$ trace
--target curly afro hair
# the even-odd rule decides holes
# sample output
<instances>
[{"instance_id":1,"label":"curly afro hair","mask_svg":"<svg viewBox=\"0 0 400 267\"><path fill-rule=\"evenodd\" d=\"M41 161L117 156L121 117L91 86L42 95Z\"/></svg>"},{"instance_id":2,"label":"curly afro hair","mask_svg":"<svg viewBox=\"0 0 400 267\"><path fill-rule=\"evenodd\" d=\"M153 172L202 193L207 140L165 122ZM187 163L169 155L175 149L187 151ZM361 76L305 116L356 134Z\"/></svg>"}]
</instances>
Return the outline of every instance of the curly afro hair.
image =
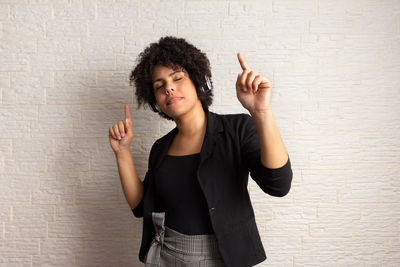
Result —
<instances>
[{"instance_id":1,"label":"curly afro hair","mask_svg":"<svg viewBox=\"0 0 400 267\"><path fill-rule=\"evenodd\" d=\"M157 113L162 117L172 120L172 118L156 108L156 101L153 90L152 79L154 68L158 65L169 67L173 69L179 69L183 68L188 74L195 86L197 94L202 104L203 109L206 111L211 104L213 95L212 90L211 70L209 61L205 53L204 53L184 39L170 36L159 38L159 42L151 43L137 58L138 63L130 75L130 85L134 84L136 90L135 92L139 107L144 104L150 106L153 111Z\"/></svg>"}]
</instances>

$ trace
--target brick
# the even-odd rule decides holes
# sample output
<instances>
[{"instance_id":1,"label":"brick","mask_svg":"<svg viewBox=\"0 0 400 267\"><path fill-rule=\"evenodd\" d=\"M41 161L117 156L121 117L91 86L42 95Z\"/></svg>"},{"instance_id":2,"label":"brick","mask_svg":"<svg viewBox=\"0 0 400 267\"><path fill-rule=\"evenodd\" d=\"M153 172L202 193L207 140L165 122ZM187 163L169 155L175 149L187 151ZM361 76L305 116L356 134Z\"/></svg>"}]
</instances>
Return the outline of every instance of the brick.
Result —
<instances>
[{"instance_id":1,"label":"brick","mask_svg":"<svg viewBox=\"0 0 400 267\"><path fill-rule=\"evenodd\" d=\"M164 36L169 35L178 36L178 30L177 26L179 18L168 16L164 17L159 17L155 22L154 17L150 18L145 18L139 17L133 19L132 35L137 37L150 38L155 36ZM183 35L179 34L181 36Z\"/></svg>"},{"instance_id":2,"label":"brick","mask_svg":"<svg viewBox=\"0 0 400 267\"><path fill-rule=\"evenodd\" d=\"M228 14L229 7L229 3L224 1L207 1L203 2L193 1L189 1L186 3L185 10L185 16L189 18L207 18L207 19L211 18L222 17L226 17Z\"/></svg>"},{"instance_id":3,"label":"brick","mask_svg":"<svg viewBox=\"0 0 400 267\"><path fill-rule=\"evenodd\" d=\"M274 206L274 219L266 222L265 221L266 227L267 236L291 236L289 237L303 236L307 231L307 224L316 221L316 211L316 207L307 206L299 205L294 206L286 205Z\"/></svg>"},{"instance_id":4,"label":"brick","mask_svg":"<svg viewBox=\"0 0 400 267\"><path fill-rule=\"evenodd\" d=\"M0 53L10 53L23 54L27 54L36 53L36 42L32 40L0 40Z\"/></svg>"},{"instance_id":5,"label":"brick","mask_svg":"<svg viewBox=\"0 0 400 267\"><path fill-rule=\"evenodd\" d=\"M32 55L30 58L30 64L33 69L38 70L71 70L72 68L71 57L67 55L39 54L41 55Z\"/></svg>"},{"instance_id":6,"label":"brick","mask_svg":"<svg viewBox=\"0 0 400 267\"><path fill-rule=\"evenodd\" d=\"M264 33L269 35L272 34L291 34L291 35L308 33L309 29L308 24L308 16L301 17L286 15L282 15L278 16L271 17L267 16L265 19L265 28Z\"/></svg>"},{"instance_id":7,"label":"brick","mask_svg":"<svg viewBox=\"0 0 400 267\"><path fill-rule=\"evenodd\" d=\"M53 21L49 21L46 23L46 27L47 31L46 32L48 37L52 38L79 37L86 37L88 33L88 23L86 20L80 19L69 20L65 19L58 19Z\"/></svg>"},{"instance_id":8,"label":"brick","mask_svg":"<svg viewBox=\"0 0 400 267\"><path fill-rule=\"evenodd\" d=\"M9 6L5 5L1 5L3 6L0 6L0 20L8 20L9 16Z\"/></svg>"},{"instance_id":9,"label":"brick","mask_svg":"<svg viewBox=\"0 0 400 267\"><path fill-rule=\"evenodd\" d=\"M10 105L8 106L0 106L0 117L2 121L19 121L36 120L38 112L37 111L37 107L31 106L21 106L23 107L16 105Z\"/></svg>"},{"instance_id":10,"label":"brick","mask_svg":"<svg viewBox=\"0 0 400 267\"><path fill-rule=\"evenodd\" d=\"M94 72L56 72L55 75L55 84L56 88L64 86L66 88L69 86L80 87L84 88L91 87L96 85L96 73Z\"/></svg>"},{"instance_id":11,"label":"brick","mask_svg":"<svg viewBox=\"0 0 400 267\"><path fill-rule=\"evenodd\" d=\"M46 156L52 152L52 142L49 140L22 140L13 144L13 156L5 159L5 169L9 171L17 170L25 172L34 171L45 171L45 160Z\"/></svg>"},{"instance_id":12,"label":"brick","mask_svg":"<svg viewBox=\"0 0 400 267\"><path fill-rule=\"evenodd\" d=\"M60 105L42 105L40 106L39 107L39 121L70 121L79 120L81 117L81 113L80 109L82 109L78 106Z\"/></svg>"},{"instance_id":13,"label":"brick","mask_svg":"<svg viewBox=\"0 0 400 267\"><path fill-rule=\"evenodd\" d=\"M96 153L97 151L97 144L96 140L92 139L79 139L75 138L77 139L59 139L55 141L55 153L64 153L79 152L86 155L90 155Z\"/></svg>"},{"instance_id":14,"label":"brick","mask_svg":"<svg viewBox=\"0 0 400 267\"><path fill-rule=\"evenodd\" d=\"M361 84L353 88L353 97L360 100L365 99L375 99L375 101L385 101L389 102L397 97L398 93L398 86L400 83L400 79L399 72L394 70L388 70L383 72L377 76L375 70L365 70L361 75ZM379 86L372 86L375 84L379 84Z\"/></svg>"},{"instance_id":15,"label":"brick","mask_svg":"<svg viewBox=\"0 0 400 267\"><path fill-rule=\"evenodd\" d=\"M48 237L53 238L86 238L90 237L90 226L87 222L89 221L87 221L76 219L76 220L48 222Z\"/></svg>"},{"instance_id":16,"label":"brick","mask_svg":"<svg viewBox=\"0 0 400 267\"><path fill-rule=\"evenodd\" d=\"M81 183L81 179L79 174L75 173L48 173L39 176L40 182L40 188L32 191L32 203L37 204L74 204L74 187L78 187Z\"/></svg>"},{"instance_id":17,"label":"brick","mask_svg":"<svg viewBox=\"0 0 400 267\"><path fill-rule=\"evenodd\" d=\"M111 171L118 175L118 169L116 160L115 155L112 150L111 145L110 147L108 136L107 139L101 139L105 141L100 143L100 149L99 153L91 156L91 166L92 170L99 171ZM135 162L135 166L136 168L136 164Z\"/></svg>"},{"instance_id":18,"label":"brick","mask_svg":"<svg viewBox=\"0 0 400 267\"><path fill-rule=\"evenodd\" d=\"M66 137L72 137L73 133L73 123L71 122L57 121L45 121L41 122L37 121L35 121L31 123L31 134L33 138L43 138L47 137L49 138Z\"/></svg>"},{"instance_id":19,"label":"brick","mask_svg":"<svg viewBox=\"0 0 400 267\"><path fill-rule=\"evenodd\" d=\"M123 54L119 55L116 55L116 70L119 71L124 71L130 75L130 72L134 69L136 62L135 62L137 58L138 54Z\"/></svg>"},{"instance_id":20,"label":"brick","mask_svg":"<svg viewBox=\"0 0 400 267\"><path fill-rule=\"evenodd\" d=\"M259 37L257 38L257 42L251 41L245 46L242 48L257 51L268 49L277 50L286 50L288 49L297 50L301 48L301 40L303 39L298 36L269 36L265 37ZM257 46L255 48L251 48L253 44Z\"/></svg>"},{"instance_id":21,"label":"brick","mask_svg":"<svg viewBox=\"0 0 400 267\"><path fill-rule=\"evenodd\" d=\"M80 50L80 44L79 40L69 39L60 40L54 39L50 39L52 40L38 40L38 54L40 55L65 54L79 54Z\"/></svg>"},{"instance_id":22,"label":"brick","mask_svg":"<svg viewBox=\"0 0 400 267\"><path fill-rule=\"evenodd\" d=\"M76 255L74 254L81 252L83 248L83 240L71 239L54 239L48 238L50 239L44 239L40 241L41 249L41 255L53 256L56 255L63 255L68 256L72 258Z\"/></svg>"},{"instance_id":23,"label":"brick","mask_svg":"<svg viewBox=\"0 0 400 267\"><path fill-rule=\"evenodd\" d=\"M110 37L104 38L99 38L101 37L97 38L85 39L81 41L82 50L82 54L84 55L88 55L92 56L97 55L114 54L123 52L123 39L121 38L108 38Z\"/></svg>"},{"instance_id":24,"label":"brick","mask_svg":"<svg viewBox=\"0 0 400 267\"><path fill-rule=\"evenodd\" d=\"M266 251L267 259L265 263L272 266L293 266L293 255L298 255L301 251L301 238L281 237L265 237L261 233L261 239L264 245L265 251Z\"/></svg>"},{"instance_id":25,"label":"brick","mask_svg":"<svg viewBox=\"0 0 400 267\"><path fill-rule=\"evenodd\" d=\"M0 72L0 88L9 88L10 86L10 73L6 72Z\"/></svg>"},{"instance_id":26,"label":"brick","mask_svg":"<svg viewBox=\"0 0 400 267\"><path fill-rule=\"evenodd\" d=\"M337 17L332 17L329 16L325 17L311 18L310 21L309 32L311 33L328 34L326 33L335 34L345 34L352 33L353 31L352 23L352 19L348 17L341 16Z\"/></svg>"},{"instance_id":27,"label":"brick","mask_svg":"<svg viewBox=\"0 0 400 267\"><path fill-rule=\"evenodd\" d=\"M75 71L88 71L86 70L93 71L97 70L102 71L106 71L115 70L116 68L116 59L115 55L109 55L111 54L103 55L99 55L94 55L72 56L73 65L72 69Z\"/></svg>"},{"instance_id":28,"label":"brick","mask_svg":"<svg viewBox=\"0 0 400 267\"><path fill-rule=\"evenodd\" d=\"M354 19L353 25L353 33L360 34L396 34L398 31L398 14L391 14L386 11L380 14L376 12L363 16L358 17Z\"/></svg>"},{"instance_id":29,"label":"brick","mask_svg":"<svg viewBox=\"0 0 400 267\"><path fill-rule=\"evenodd\" d=\"M132 249L132 245L130 243L128 244L126 240L120 240L98 239L96 240L87 240L84 245L85 247L84 252L81 254L76 256L76 265L84 265L89 261L94 265L100 265L113 266L118 265L120 259L125 257L121 255L129 254L126 251ZM132 265L131 261L128 265Z\"/></svg>"},{"instance_id":30,"label":"brick","mask_svg":"<svg viewBox=\"0 0 400 267\"><path fill-rule=\"evenodd\" d=\"M351 237L353 228L353 220L356 220L360 218L360 208L355 208L343 206L338 206L328 207L320 206L317 208L318 218L318 223L310 223L310 236L315 237L327 237L331 236L340 237ZM338 219L337 214L343 215Z\"/></svg>"},{"instance_id":31,"label":"brick","mask_svg":"<svg viewBox=\"0 0 400 267\"><path fill-rule=\"evenodd\" d=\"M0 139L0 157L11 157L12 153L12 139Z\"/></svg>"},{"instance_id":32,"label":"brick","mask_svg":"<svg viewBox=\"0 0 400 267\"><path fill-rule=\"evenodd\" d=\"M177 34L181 36L183 35L188 36L197 35L197 37L201 36L210 35L210 29L212 29L212 34L218 37L221 33L221 23L219 18L218 17L216 18L205 20L202 18L186 18L186 17L182 19L178 19L177 24ZM195 33L197 34L192 34Z\"/></svg>"},{"instance_id":33,"label":"brick","mask_svg":"<svg viewBox=\"0 0 400 267\"><path fill-rule=\"evenodd\" d=\"M132 154L141 155L149 155L151 147L156 140L156 138L154 137L147 137L135 138L135 136L132 142Z\"/></svg>"},{"instance_id":34,"label":"brick","mask_svg":"<svg viewBox=\"0 0 400 267\"><path fill-rule=\"evenodd\" d=\"M390 185L390 181L396 178L396 172L390 169L386 170L370 169L360 169L351 171L347 176L352 177L346 182L346 186L338 190L338 194L339 202L350 203L358 203L362 202L366 203L379 202L379 195L382 188ZM370 181L370 177L384 177L384 179L377 180L375 179Z\"/></svg>"},{"instance_id":35,"label":"brick","mask_svg":"<svg viewBox=\"0 0 400 267\"><path fill-rule=\"evenodd\" d=\"M12 72L11 75L11 85L10 89L5 90L3 96L3 104L45 104L45 93L46 89L53 86L53 74L48 72L32 72L28 73L22 72Z\"/></svg>"},{"instance_id":36,"label":"brick","mask_svg":"<svg viewBox=\"0 0 400 267\"><path fill-rule=\"evenodd\" d=\"M66 85L62 84L56 84L54 89L52 90L48 90L46 96L48 105L49 104L86 104L88 103L89 93L89 88L86 87L82 85L75 86L71 85L67 89Z\"/></svg>"},{"instance_id":37,"label":"brick","mask_svg":"<svg viewBox=\"0 0 400 267\"><path fill-rule=\"evenodd\" d=\"M331 238L303 238L302 243L302 254L305 255L315 256L320 255L325 257L329 255L336 255L337 253L341 253L345 251L345 241L348 239L342 238L333 239ZM322 251L321 252L321 248L327 248Z\"/></svg>"},{"instance_id":38,"label":"brick","mask_svg":"<svg viewBox=\"0 0 400 267\"><path fill-rule=\"evenodd\" d=\"M361 237L387 237L391 236L393 237L397 236L398 224L400 214L400 210L396 209L396 204L384 204L374 203L376 204L363 205L361 209L361 218L358 222L354 224L354 236Z\"/></svg>"},{"instance_id":39,"label":"brick","mask_svg":"<svg viewBox=\"0 0 400 267\"><path fill-rule=\"evenodd\" d=\"M11 207L5 206L0 206L0 219L2 222L11 221Z\"/></svg>"},{"instance_id":40,"label":"brick","mask_svg":"<svg viewBox=\"0 0 400 267\"><path fill-rule=\"evenodd\" d=\"M98 20L90 21L88 22L89 32L89 36L111 36L109 37L122 36L128 35L131 33L132 29L132 20L129 16L125 18L121 18L117 20L112 18L96 19Z\"/></svg>"},{"instance_id":41,"label":"brick","mask_svg":"<svg viewBox=\"0 0 400 267\"><path fill-rule=\"evenodd\" d=\"M15 19L23 19L27 21L39 21L43 22L47 20L51 19L51 13L52 13L50 5L11 5L10 8L10 16L12 20Z\"/></svg>"},{"instance_id":42,"label":"brick","mask_svg":"<svg viewBox=\"0 0 400 267\"><path fill-rule=\"evenodd\" d=\"M76 187L81 185L81 178L79 174L77 173L56 173L47 172L47 173L38 175L41 182L40 185L40 189L48 190L51 189L59 189L67 187Z\"/></svg>"},{"instance_id":43,"label":"brick","mask_svg":"<svg viewBox=\"0 0 400 267\"><path fill-rule=\"evenodd\" d=\"M44 222L49 220L53 220L54 216L54 208L49 206L17 206L13 208L13 222L23 222L27 220L34 222L32 221Z\"/></svg>"},{"instance_id":44,"label":"brick","mask_svg":"<svg viewBox=\"0 0 400 267\"><path fill-rule=\"evenodd\" d=\"M51 255L36 255L32 256L32 264L36 266L57 266L55 265L62 266L73 266L75 263L75 258L74 256L66 255L61 253L53 252L53 254Z\"/></svg>"},{"instance_id":45,"label":"brick","mask_svg":"<svg viewBox=\"0 0 400 267\"><path fill-rule=\"evenodd\" d=\"M294 255L293 258L294 265L292 266L307 266L316 267L320 266L333 267L337 266L337 255L333 254L328 254L330 255L323 255L323 258L319 255Z\"/></svg>"},{"instance_id":46,"label":"brick","mask_svg":"<svg viewBox=\"0 0 400 267\"><path fill-rule=\"evenodd\" d=\"M88 103L89 91L89 87L96 85L96 77L95 73L87 72L56 72L55 75L54 89L50 90L47 90L47 104L81 104Z\"/></svg>"},{"instance_id":47,"label":"brick","mask_svg":"<svg viewBox=\"0 0 400 267\"><path fill-rule=\"evenodd\" d=\"M312 203L337 203L337 189L344 186L345 182L345 176L341 170L334 171L330 170L302 170L301 184L297 187L293 188L293 192L289 191L293 193L293 199L295 203L303 203L307 202Z\"/></svg>"},{"instance_id":48,"label":"brick","mask_svg":"<svg viewBox=\"0 0 400 267\"><path fill-rule=\"evenodd\" d=\"M39 243L37 238L28 238L24 239L2 239L1 243L0 252L2 256L1 263L22 264L26 265L31 263L31 255L35 254L39 254Z\"/></svg>"},{"instance_id":49,"label":"brick","mask_svg":"<svg viewBox=\"0 0 400 267\"><path fill-rule=\"evenodd\" d=\"M95 19L96 7L95 3L88 4L88 2L84 2L83 4L77 4L73 3L69 4L55 4L53 9L54 11L54 17L58 19L67 20L83 19L86 20L93 20Z\"/></svg>"},{"instance_id":50,"label":"brick","mask_svg":"<svg viewBox=\"0 0 400 267\"><path fill-rule=\"evenodd\" d=\"M99 86L95 88L91 88L89 98L90 103L96 103L94 104L103 103L125 103L127 99L133 99L133 88L129 85L128 74L124 72L101 72L98 77L98 82Z\"/></svg>"},{"instance_id":51,"label":"brick","mask_svg":"<svg viewBox=\"0 0 400 267\"><path fill-rule=\"evenodd\" d=\"M30 0L28 1L32 4L66 4L72 1L66 0L58 0L55 2L52 0Z\"/></svg>"},{"instance_id":52,"label":"brick","mask_svg":"<svg viewBox=\"0 0 400 267\"><path fill-rule=\"evenodd\" d=\"M371 239L365 238L357 238L353 239L345 240L346 248L346 252L338 257L338 263L340 266L359 265L363 265L365 266L380 262L386 258L388 254L390 246L389 240L382 238L375 238Z\"/></svg>"},{"instance_id":53,"label":"brick","mask_svg":"<svg viewBox=\"0 0 400 267\"><path fill-rule=\"evenodd\" d=\"M245 1L247 2L239 1L231 1L229 4L229 15L232 16L258 16L262 17L272 15L272 8L273 4L271 0L267 0L269 1Z\"/></svg>"},{"instance_id":54,"label":"brick","mask_svg":"<svg viewBox=\"0 0 400 267\"><path fill-rule=\"evenodd\" d=\"M30 191L34 187L38 187L39 181L37 175L31 174L17 174L0 174L1 187L1 191L3 192L0 196L0 202L4 204L5 203L16 203L14 202L22 203L26 203L30 202Z\"/></svg>"},{"instance_id":55,"label":"brick","mask_svg":"<svg viewBox=\"0 0 400 267\"><path fill-rule=\"evenodd\" d=\"M120 4L98 4L97 7L97 16L100 20L105 18L110 19L118 19L133 18L138 16L139 12L139 2L137 1L129 1L129 5L128 3ZM141 6L148 4L147 2L143 2Z\"/></svg>"},{"instance_id":56,"label":"brick","mask_svg":"<svg viewBox=\"0 0 400 267\"><path fill-rule=\"evenodd\" d=\"M273 8L274 16L276 15L283 14L286 16L302 17L303 16L307 17L311 17L315 15L316 14L317 4L315 1L311 0L287 0L283 1L273 2Z\"/></svg>"},{"instance_id":57,"label":"brick","mask_svg":"<svg viewBox=\"0 0 400 267\"><path fill-rule=\"evenodd\" d=\"M130 54L134 55L136 60L136 56L146 48L150 43L155 42L158 40L154 36L150 37L144 37L135 35L133 36L128 36L124 37L124 55L129 54ZM133 67L134 63L132 60L132 65Z\"/></svg>"},{"instance_id":58,"label":"brick","mask_svg":"<svg viewBox=\"0 0 400 267\"><path fill-rule=\"evenodd\" d=\"M53 188L49 187L46 189L39 189L32 192L32 202L36 204L52 204L50 205L59 204L74 204L74 193L73 188L69 187L63 188Z\"/></svg>"},{"instance_id":59,"label":"brick","mask_svg":"<svg viewBox=\"0 0 400 267\"><path fill-rule=\"evenodd\" d=\"M0 57L2 60L2 64L0 64L0 71L27 71L28 69L28 57L27 55L19 54L15 54L1 53L0 51Z\"/></svg>"},{"instance_id":60,"label":"brick","mask_svg":"<svg viewBox=\"0 0 400 267\"><path fill-rule=\"evenodd\" d=\"M390 250L389 251L385 256L382 261L382 265L387 266L396 266L400 259L399 239L398 237L394 237L389 239L391 244Z\"/></svg>"},{"instance_id":61,"label":"brick","mask_svg":"<svg viewBox=\"0 0 400 267\"><path fill-rule=\"evenodd\" d=\"M5 126L1 127L0 136L0 138L11 138L9 137L16 138L25 138L30 137L30 122L26 121L7 121Z\"/></svg>"},{"instance_id":62,"label":"brick","mask_svg":"<svg viewBox=\"0 0 400 267\"><path fill-rule=\"evenodd\" d=\"M260 17L248 16L231 16L224 18L222 18L221 22L222 34L232 36L251 36L257 34L262 34L264 31L264 18Z\"/></svg>"},{"instance_id":63,"label":"brick","mask_svg":"<svg viewBox=\"0 0 400 267\"><path fill-rule=\"evenodd\" d=\"M48 171L88 171L90 166L89 158L86 154L79 151L80 152L72 152L53 155L49 155L47 159L47 167Z\"/></svg>"}]
</instances>

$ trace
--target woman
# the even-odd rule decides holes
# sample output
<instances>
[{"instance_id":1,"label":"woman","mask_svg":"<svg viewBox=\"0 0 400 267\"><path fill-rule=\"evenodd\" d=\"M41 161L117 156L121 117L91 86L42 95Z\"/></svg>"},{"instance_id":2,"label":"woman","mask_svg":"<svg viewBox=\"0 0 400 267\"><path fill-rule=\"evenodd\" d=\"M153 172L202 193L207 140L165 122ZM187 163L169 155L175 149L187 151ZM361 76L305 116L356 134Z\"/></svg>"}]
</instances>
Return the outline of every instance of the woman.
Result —
<instances>
[{"instance_id":1,"label":"woman","mask_svg":"<svg viewBox=\"0 0 400 267\"><path fill-rule=\"evenodd\" d=\"M266 256L257 227L247 188L249 173L263 191L273 196L283 197L290 190L292 175L290 160L274 120L270 105L272 85L268 79L250 69L241 54L237 55L242 71L237 77L236 90L238 99L251 115L243 114L219 115L208 110L212 100L212 85L209 61L205 54L182 38L166 37L148 46L139 56L139 62L131 74L131 82L136 86L136 94L139 105L146 104L163 117L174 121L176 125L174 129L154 143L150 153L148 170L142 184L136 173L128 147L133 139L132 123L128 105L125 105L126 121L121 121L109 128L110 144L115 153L125 196L135 216L144 217L142 237L139 259L148 266L252 266L265 260Z\"/></svg>"}]
</instances>

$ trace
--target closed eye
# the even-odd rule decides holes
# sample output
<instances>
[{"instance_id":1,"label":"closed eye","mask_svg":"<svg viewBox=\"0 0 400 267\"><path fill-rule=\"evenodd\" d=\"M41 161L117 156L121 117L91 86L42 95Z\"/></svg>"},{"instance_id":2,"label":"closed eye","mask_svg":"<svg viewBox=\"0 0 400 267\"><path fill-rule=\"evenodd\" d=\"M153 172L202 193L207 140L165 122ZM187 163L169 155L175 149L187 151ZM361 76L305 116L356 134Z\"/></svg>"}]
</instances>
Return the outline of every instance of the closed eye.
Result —
<instances>
[{"instance_id":1,"label":"closed eye","mask_svg":"<svg viewBox=\"0 0 400 267\"><path fill-rule=\"evenodd\" d=\"M161 89L164 85L163 83L163 85L156 87L155 86L155 90Z\"/></svg>"}]
</instances>

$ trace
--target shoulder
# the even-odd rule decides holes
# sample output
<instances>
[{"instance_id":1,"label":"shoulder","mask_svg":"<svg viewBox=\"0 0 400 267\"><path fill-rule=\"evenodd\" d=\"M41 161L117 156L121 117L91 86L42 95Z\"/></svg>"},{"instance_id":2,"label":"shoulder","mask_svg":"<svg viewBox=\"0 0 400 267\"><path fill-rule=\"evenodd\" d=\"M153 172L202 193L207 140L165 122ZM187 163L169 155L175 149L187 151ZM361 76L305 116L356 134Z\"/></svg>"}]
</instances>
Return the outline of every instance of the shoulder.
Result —
<instances>
[{"instance_id":1,"label":"shoulder","mask_svg":"<svg viewBox=\"0 0 400 267\"><path fill-rule=\"evenodd\" d=\"M245 123L252 119L252 118L249 114L243 113L226 114L222 114L211 112L209 113L214 116L218 119L226 123L235 124Z\"/></svg>"},{"instance_id":2,"label":"shoulder","mask_svg":"<svg viewBox=\"0 0 400 267\"><path fill-rule=\"evenodd\" d=\"M232 130L245 129L254 125L254 122L252 118L249 114L243 113L230 114L226 114L210 113L216 118L215 121L224 125L225 130L232 129Z\"/></svg>"}]
</instances>

